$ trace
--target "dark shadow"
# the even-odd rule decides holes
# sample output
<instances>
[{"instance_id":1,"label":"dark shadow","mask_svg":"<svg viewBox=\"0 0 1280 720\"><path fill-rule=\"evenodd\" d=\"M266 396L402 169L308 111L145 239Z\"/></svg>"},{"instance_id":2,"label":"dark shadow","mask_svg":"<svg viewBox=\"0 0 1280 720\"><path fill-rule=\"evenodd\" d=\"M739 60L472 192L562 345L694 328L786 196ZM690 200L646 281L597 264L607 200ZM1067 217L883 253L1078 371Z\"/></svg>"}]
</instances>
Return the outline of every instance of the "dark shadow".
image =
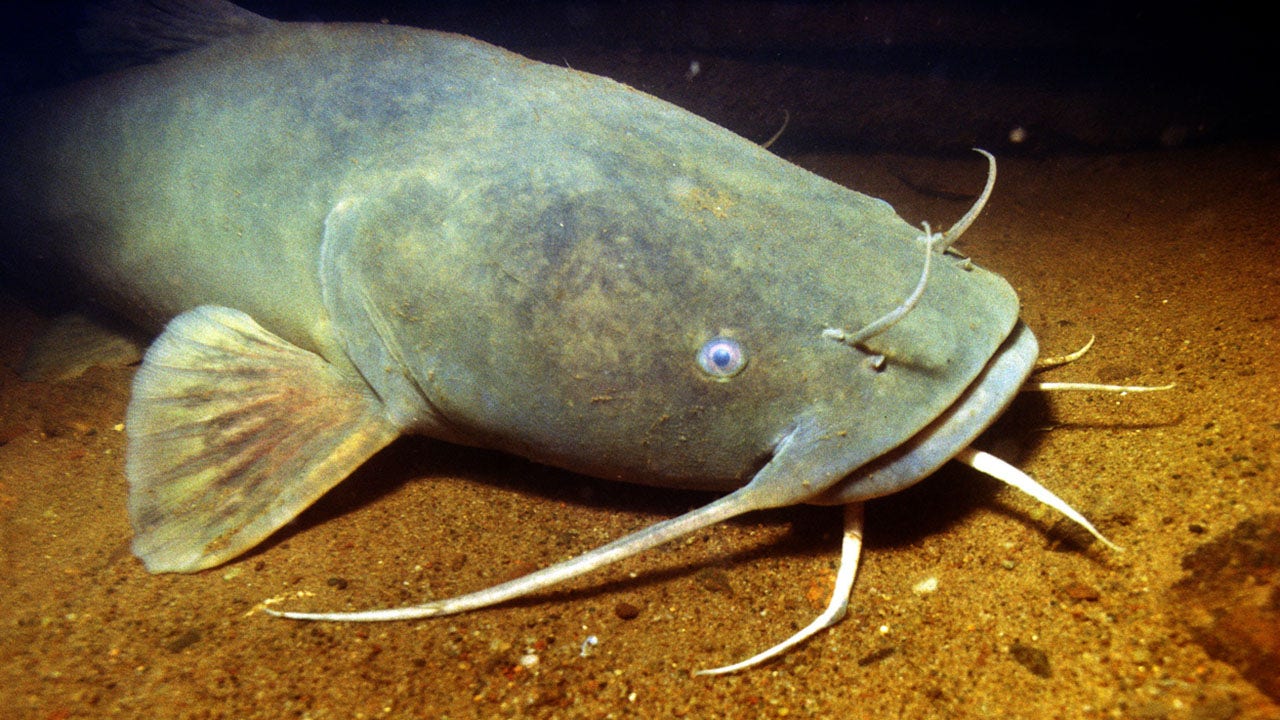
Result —
<instances>
[{"instance_id":1,"label":"dark shadow","mask_svg":"<svg viewBox=\"0 0 1280 720\"><path fill-rule=\"evenodd\" d=\"M294 535L371 505L410 481L433 482L435 478L478 483L505 491L562 502L569 506L589 507L607 511L642 513L671 518L712 501L716 494L622 483L580 475L497 451L460 446L423 437L402 437L374 456L351 475L260 546L267 547L286 541Z\"/></svg>"},{"instance_id":2,"label":"dark shadow","mask_svg":"<svg viewBox=\"0 0 1280 720\"><path fill-rule=\"evenodd\" d=\"M435 477L479 483L508 492L561 502L570 507L651 515L657 518L671 518L712 501L716 494L630 484L578 475L496 451L464 447L421 437L405 437L384 449L299 517L249 553L247 557L339 517L371 505L410 481L432 482ZM865 541L866 551L909 548L930 535L945 532L979 507L986 507L1046 533L1046 543L1063 550L1084 549L1089 543L1059 523L1043 524L997 501L1004 484L958 463L949 462L929 477L901 491L867 503ZM726 554L710 564L734 564L766 558L829 556L838 552L841 523L839 508L803 505L754 512L727 522L752 526L788 526L787 533L774 542ZM1016 466L1033 452L1046 428L1055 427L1051 406L1041 393L1021 394L1006 412L974 445L992 450ZM698 562L646 572L642 577L613 580L572 591L550 590L513 603L536 604L553 597L584 597L659 583L699 571L709 563Z\"/></svg>"}]
</instances>

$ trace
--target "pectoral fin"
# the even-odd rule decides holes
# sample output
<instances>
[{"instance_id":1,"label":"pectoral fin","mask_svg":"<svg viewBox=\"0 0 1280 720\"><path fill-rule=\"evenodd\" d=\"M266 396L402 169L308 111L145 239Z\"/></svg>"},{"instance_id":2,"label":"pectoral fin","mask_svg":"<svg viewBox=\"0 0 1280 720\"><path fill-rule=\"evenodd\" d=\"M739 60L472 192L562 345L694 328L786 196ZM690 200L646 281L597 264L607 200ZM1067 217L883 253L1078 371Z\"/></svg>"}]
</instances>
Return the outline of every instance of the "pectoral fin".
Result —
<instances>
[{"instance_id":1,"label":"pectoral fin","mask_svg":"<svg viewBox=\"0 0 1280 720\"><path fill-rule=\"evenodd\" d=\"M135 532L133 551L152 572L193 571L219 564L251 548L293 518L400 433L386 417L382 404L360 379L346 375L319 356L295 346L263 329L242 311L205 305L176 317L148 351L136 377L127 416L128 444L129 512Z\"/></svg>"}]
</instances>

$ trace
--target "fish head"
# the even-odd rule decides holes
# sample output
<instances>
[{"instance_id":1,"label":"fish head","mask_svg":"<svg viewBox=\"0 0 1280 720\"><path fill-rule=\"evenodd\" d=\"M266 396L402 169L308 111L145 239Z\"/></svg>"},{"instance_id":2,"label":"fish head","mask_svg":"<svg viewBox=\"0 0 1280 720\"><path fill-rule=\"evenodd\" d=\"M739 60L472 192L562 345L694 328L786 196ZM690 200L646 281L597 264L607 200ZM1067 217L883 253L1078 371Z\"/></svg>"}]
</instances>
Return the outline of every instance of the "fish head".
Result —
<instances>
[{"instance_id":1,"label":"fish head","mask_svg":"<svg viewBox=\"0 0 1280 720\"><path fill-rule=\"evenodd\" d=\"M564 162L571 171L512 172L505 167L405 175L339 203L328 219L322 264L327 306L355 364L410 428L445 439L500 449L589 475L668 487L731 491L749 484L761 488L760 504L841 503L887 494L919 480L962 448L1003 410L1035 361L1035 339L1018 321L1017 296L1005 280L958 255L933 249L934 236L903 221L888 204L829 182L750 145L714 134L708 149L663 155L659 148ZM857 331L901 306L918 283L929 251L933 266L918 302L891 328L857 343L842 341L837 328Z\"/></svg>"}]
</instances>

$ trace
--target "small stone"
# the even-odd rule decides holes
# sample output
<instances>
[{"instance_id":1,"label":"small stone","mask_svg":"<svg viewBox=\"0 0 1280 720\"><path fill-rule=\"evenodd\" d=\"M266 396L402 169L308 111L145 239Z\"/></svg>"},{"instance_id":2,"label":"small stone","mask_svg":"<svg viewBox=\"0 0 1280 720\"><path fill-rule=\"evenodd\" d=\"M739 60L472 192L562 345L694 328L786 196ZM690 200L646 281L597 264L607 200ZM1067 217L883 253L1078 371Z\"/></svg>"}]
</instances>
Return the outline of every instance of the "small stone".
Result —
<instances>
[{"instance_id":1,"label":"small stone","mask_svg":"<svg viewBox=\"0 0 1280 720\"><path fill-rule=\"evenodd\" d=\"M621 602L614 606L614 613L619 619L626 620L630 620L639 616L641 610L636 606L626 602Z\"/></svg>"},{"instance_id":2,"label":"small stone","mask_svg":"<svg viewBox=\"0 0 1280 720\"><path fill-rule=\"evenodd\" d=\"M723 570L716 568L704 568L698 572L697 577L699 584L709 591L723 594L729 597L733 597L734 593L730 582L728 574Z\"/></svg>"},{"instance_id":3,"label":"small stone","mask_svg":"<svg viewBox=\"0 0 1280 720\"><path fill-rule=\"evenodd\" d=\"M895 654L898 648L892 646L888 646L874 651L858 659L856 664L860 667L863 667L878 663Z\"/></svg>"},{"instance_id":4,"label":"small stone","mask_svg":"<svg viewBox=\"0 0 1280 720\"><path fill-rule=\"evenodd\" d=\"M1010 654L1016 661L1038 677L1048 678L1052 675L1050 663L1047 654L1041 649L1015 642L1010 648Z\"/></svg>"},{"instance_id":5,"label":"small stone","mask_svg":"<svg viewBox=\"0 0 1280 720\"><path fill-rule=\"evenodd\" d=\"M1100 592L1095 588L1082 582L1077 581L1073 581L1062 588L1062 593L1072 600L1083 601L1097 601L1100 597Z\"/></svg>"},{"instance_id":6,"label":"small stone","mask_svg":"<svg viewBox=\"0 0 1280 720\"><path fill-rule=\"evenodd\" d=\"M165 644L165 649L172 653L177 653L199 642L202 638L202 633L197 629L188 629L169 642Z\"/></svg>"},{"instance_id":7,"label":"small stone","mask_svg":"<svg viewBox=\"0 0 1280 720\"><path fill-rule=\"evenodd\" d=\"M939 586L939 582L936 576L930 576L914 584L911 590L916 594L922 596L936 592Z\"/></svg>"}]
</instances>

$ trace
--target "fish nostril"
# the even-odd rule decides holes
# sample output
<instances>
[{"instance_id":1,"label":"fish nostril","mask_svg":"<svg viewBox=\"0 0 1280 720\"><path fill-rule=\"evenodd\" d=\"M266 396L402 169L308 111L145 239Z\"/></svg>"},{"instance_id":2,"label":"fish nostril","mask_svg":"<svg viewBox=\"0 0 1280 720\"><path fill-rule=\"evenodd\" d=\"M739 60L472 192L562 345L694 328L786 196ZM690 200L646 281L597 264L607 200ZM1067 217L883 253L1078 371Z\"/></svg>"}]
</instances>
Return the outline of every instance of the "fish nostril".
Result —
<instances>
[{"instance_id":1,"label":"fish nostril","mask_svg":"<svg viewBox=\"0 0 1280 720\"><path fill-rule=\"evenodd\" d=\"M917 240L924 240L926 247L926 258L921 276L914 290L900 305L856 332L850 333L840 328L830 327L823 330L822 336L853 347L887 330L908 314L918 302L927 284L933 251L945 252L974 221L984 208L992 192L996 177L995 157L984 150L973 148L988 160L989 166L988 177L983 191L968 212L946 233L932 233L928 222L922 223L924 232ZM969 271L974 267L967 257L960 262L961 269ZM884 366L882 356L870 367L878 371Z\"/></svg>"},{"instance_id":2,"label":"fish nostril","mask_svg":"<svg viewBox=\"0 0 1280 720\"><path fill-rule=\"evenodd\" d=\"M943 235L932 233L928 222L923 223L924 235L919 237L925 244L925 263L920 277L913 291L900 305L854 333L850 333L838 328L827 328L823 330L822 336L850 346L855 346L886 331L902 319L915 307L922 296L928 281L934 247L943 240Z\"/></svg>"}]
</instances>

